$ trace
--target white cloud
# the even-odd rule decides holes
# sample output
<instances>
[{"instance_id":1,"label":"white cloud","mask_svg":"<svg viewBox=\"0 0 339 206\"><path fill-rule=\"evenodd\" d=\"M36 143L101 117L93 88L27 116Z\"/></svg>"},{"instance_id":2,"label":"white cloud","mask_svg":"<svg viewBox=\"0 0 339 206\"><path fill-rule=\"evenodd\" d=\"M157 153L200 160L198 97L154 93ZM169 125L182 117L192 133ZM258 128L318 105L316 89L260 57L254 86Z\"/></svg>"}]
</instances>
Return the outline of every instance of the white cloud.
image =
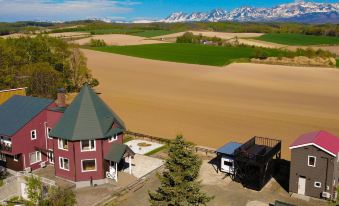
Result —
<instances>
[{"instance_id":1,"label":"white cloud","mask_svg":"<svg viewBox=\"0 0 339 206\"><path fill-rule=\"evenodd\" d=\"M133 11L133 6L141 3L134 1L130 0L122 1L114 0L116 1L108 0L61 0L57 1L47 0L0 0L0 21L34 20L70 20L90 18L94 17L98 18L129 13Z\"/></svg>"}]
</instances>

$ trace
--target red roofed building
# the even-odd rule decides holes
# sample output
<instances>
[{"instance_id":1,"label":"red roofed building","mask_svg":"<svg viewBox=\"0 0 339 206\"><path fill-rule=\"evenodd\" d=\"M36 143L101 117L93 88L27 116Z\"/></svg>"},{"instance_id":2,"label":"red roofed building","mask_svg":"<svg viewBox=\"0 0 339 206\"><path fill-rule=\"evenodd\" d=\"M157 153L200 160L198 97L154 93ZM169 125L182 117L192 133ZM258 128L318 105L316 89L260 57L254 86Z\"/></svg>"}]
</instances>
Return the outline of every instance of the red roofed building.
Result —
<instances>
[{"instance_id":1,"label":"red roofed building","mask_svg":"<svg viewBox=\"0 0 339 206\"><path fill-rule=\"evenodd\" d=\"M319 198L334 199L336 196L336 187L338 183L339 171L338 163L339 143L339 137L325 131L317 131L301 135L290 145L291 153L291 164L289 188L290 192L313 197Z\"/></svg>"}]
</instances>

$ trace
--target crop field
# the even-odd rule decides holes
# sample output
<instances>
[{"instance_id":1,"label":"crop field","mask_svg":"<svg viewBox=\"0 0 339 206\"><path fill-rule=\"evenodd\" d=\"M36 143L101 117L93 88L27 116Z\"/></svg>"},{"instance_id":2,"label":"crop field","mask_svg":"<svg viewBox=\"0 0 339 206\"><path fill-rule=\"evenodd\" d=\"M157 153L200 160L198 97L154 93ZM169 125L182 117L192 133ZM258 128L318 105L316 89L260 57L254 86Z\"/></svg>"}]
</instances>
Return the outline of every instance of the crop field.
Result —
<instances>
[{"instance_id":1,"label":"crop field","mask_svg":"<svg viewBox=\"0 0 339 206\"><path fill-rule=\"evenodd\" d=\"M166 35L174 33L178 32L177 31L169 30L147 30L129 29L117 29L113 28L115 29L104 29L90 30L89 32L94 35L113 34L126 34L144 37L153 37L157 36Z\"/></svg>"},{"instance_id":2,"label":"crop field","mask_svg":"<svg viewBox=\"0 0 339 206\"><path fill-rule=\"evenodd\" d=\"M266 34L261 36L256 38L256 39L269 42L287 45L299 45L303 46L314 45L335 45L339 44L339 37L319 36L310 35L294 34Z\"/></svg>"},{"instance_id":3,"label":"crop field","mask_svg":"<svg viewBox=\"0 0 339 206\"><path fill-rule=\"evenodd\" d=\"M165 61L185 63L205 65L218 66L222 66L238 61L244 62L248 61L250 57L254 55L256 49L251 47L221 47L211 46L196 44L178 44L175 43L171 44L148 44L144 45L122 46L114 46L91 48L94 50L100 51L120 54L124 55ZM269 56L277 56L281 51L274 49L264 49Z\"/></svg>"}]
</instances>

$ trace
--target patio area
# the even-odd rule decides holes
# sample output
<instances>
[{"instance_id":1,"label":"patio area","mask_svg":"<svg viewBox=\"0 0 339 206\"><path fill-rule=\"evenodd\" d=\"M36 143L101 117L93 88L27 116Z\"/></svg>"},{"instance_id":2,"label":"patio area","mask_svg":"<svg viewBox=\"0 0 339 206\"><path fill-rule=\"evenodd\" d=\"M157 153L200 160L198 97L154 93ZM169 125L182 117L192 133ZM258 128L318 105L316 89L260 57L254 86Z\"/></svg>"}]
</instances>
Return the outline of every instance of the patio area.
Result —
<instances>
[{"instance_id":1,"label":"patio area","mask_svg":"<svg viewBox=\"0 0 339 206\"><path fill-rule=\"evenodd\" d=\"M160 159L152 157L136 154L132 160L132 175L136 177L136 178L140 178L144 176L161 167L164 163L164 161ZM123 170L125 173L129 173L129 169L128 167Z\"/></svg>"},{"instance_id":2,"label":"patio area","mask_svg":"<svg viewBox=\"0 0 339 206\"><path fill-rule=\"evenodd\" d=\"M165 145L163 144L162 144L145 140L134 139L136 140L132 140L125 143L127 145L132 149L134 153L144 155L142 154L147 154L147 153L159 148Z\"/></svg>"}]
</instances>

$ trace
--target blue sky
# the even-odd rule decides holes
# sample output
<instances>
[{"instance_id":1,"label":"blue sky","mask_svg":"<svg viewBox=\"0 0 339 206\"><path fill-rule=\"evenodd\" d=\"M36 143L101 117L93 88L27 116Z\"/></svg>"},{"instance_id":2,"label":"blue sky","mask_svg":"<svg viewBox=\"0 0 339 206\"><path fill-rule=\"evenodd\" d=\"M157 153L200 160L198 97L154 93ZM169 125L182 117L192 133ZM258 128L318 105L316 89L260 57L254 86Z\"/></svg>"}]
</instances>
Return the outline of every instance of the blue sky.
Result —
<instances>
[{"instance_id":1,"label":"blue sky","mask_svg":"<svg viewBox=\"0 0 339 206\"><path fill-rule=\"evenodd\" d=\"M168 16L170 13L178 11L188 12L199 11L209 11L213 9L218 8L229 10L242 6L265 7L270 7L284 3L291 3L296 0L0 0L0 21L40 20L56 21L57 20L61 21L94 18L109 18L117 20L129 20L152 19L159 19ZM314 0L317 2L321 2L334 3L339 1L337 0Z\"/></svg>"}]
</instances>

